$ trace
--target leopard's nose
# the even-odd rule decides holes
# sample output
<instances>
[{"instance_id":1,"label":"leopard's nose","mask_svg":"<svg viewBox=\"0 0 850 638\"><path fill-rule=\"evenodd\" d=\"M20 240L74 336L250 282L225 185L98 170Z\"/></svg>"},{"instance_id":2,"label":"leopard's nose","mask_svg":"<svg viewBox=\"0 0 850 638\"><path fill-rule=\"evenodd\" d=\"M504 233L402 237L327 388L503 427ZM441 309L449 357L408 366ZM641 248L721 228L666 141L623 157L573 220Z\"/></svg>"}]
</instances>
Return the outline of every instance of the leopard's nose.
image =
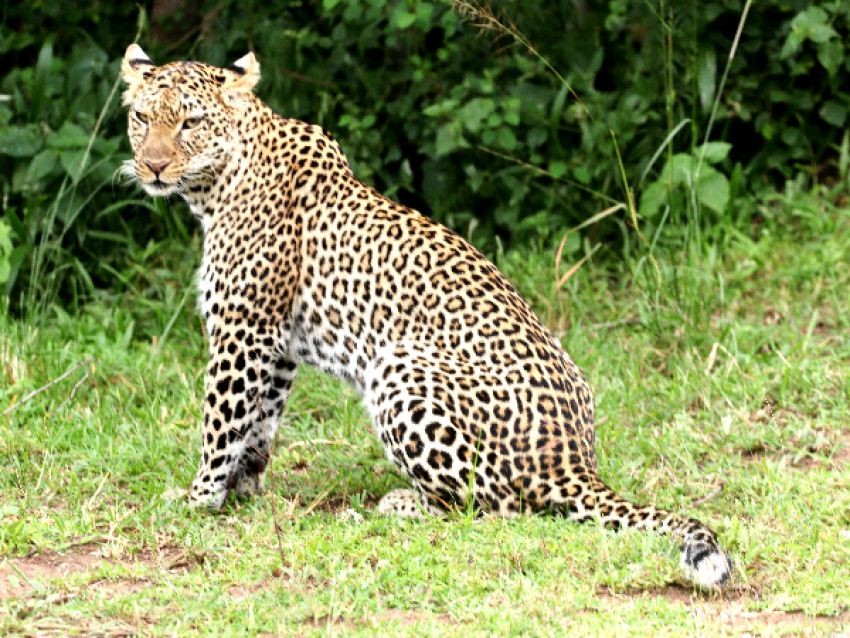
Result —
<instances>
[{"instance_id":1,"label":"leopard's nose","mask_svg":"<svg viewBox=\"0 0 850 638\"><path fill-rule=\"evenodd\" d=\"M157 162L148 160L144 160L144 164L155 174L158 175L172 162L169 160L161 161Z\"/></svg>"}]
</instances>

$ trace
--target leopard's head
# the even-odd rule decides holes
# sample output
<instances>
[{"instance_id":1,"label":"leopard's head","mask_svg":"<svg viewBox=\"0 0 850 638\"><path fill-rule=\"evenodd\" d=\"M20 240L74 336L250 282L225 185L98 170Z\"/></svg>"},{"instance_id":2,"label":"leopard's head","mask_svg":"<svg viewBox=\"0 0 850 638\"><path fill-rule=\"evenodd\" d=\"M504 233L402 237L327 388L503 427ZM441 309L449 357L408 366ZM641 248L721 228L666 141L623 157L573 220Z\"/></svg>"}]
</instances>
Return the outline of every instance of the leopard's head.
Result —
<instances>
[{"instance_id":1,"label":"leopard's head","mask_svg":"<svg viewBox=\"0 0 850 638\"><path fill-rule=\"evenodd\" d=\"M134 158L125 163L124 172L139 183L150 195L163 196L177 193L185 196L210 184L229 159L240 152L236 127L240 114L253 97L252 90L260 78L259 65L253 53L248 53L230 67L223 69L196 62L176 62L157 67L137 44L132 44L127 48L122 65L122 76L127 85L123 98L124 105L129 106L128 134L134 151Z\"/></svg>"}]
</instances>

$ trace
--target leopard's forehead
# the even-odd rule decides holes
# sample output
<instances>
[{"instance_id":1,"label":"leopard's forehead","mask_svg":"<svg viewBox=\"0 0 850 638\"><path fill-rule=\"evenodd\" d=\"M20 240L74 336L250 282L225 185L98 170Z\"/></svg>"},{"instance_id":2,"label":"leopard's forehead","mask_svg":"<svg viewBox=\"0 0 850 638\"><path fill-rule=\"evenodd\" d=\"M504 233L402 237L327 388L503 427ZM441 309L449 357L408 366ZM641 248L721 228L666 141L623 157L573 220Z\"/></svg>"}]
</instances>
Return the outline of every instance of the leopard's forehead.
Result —
<instances>
[{"instance_id":1,"label":"leopard's forehead","mask_svg":"<svg viewBox=\"0 0 850 638\"><path fill-rule=\"evenodd\" d=\"M174 62L155 69L145 78L145 82L134 101L136 106L152 112L175 116L220 102L221 85L225 78L221 70L213 66L196 62Z\"/></svg>"},{"instance_id":2,"label":"leopard's forehead","mask_svg":"<svg viewBox=\"0 0 850 638\"><path fill-rule=\"evenodd\" d=\"M210 65L198 62L184 62L173 62L156 68L147 79L147 85L158 90L162 90L174 88L185 90L202 91L206 90L211 91L219 88L226 78L221 69Z\"/></svg>"}]
</instances>

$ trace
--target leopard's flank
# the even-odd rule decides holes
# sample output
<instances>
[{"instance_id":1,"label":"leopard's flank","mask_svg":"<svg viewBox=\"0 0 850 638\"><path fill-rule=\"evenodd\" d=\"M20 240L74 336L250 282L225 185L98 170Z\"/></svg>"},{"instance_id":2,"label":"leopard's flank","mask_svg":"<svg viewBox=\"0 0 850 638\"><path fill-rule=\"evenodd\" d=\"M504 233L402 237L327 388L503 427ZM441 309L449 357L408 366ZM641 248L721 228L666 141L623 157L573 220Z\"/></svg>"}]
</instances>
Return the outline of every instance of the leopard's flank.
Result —
<instances>
[{"instance_id":1,"label":"leopard's flank","mask_svg":"<svg viewBox=\"0 0 850 638\"><path fill-rule=\"evenodd\" d=\"M157 67L137 45L129 46L122 65L134 157L126 169L151 196L182 195L204 228L204 254L198 280L201 307L209 339L201 459L188 497L195 506L220 507L229 493L247 496L261 491L270 446L301 361L351 382L363 398L388 458L412 482L412 489L391 491L377 506L381 513L412 517L439 516L449 508L470 505L497 517L550 511L580 522L596 519L613 528L629 527L673 535L681 544L681 565L692 582L707 589L724 585L732 573L732 562L719 546L715 533L698 521L621 498L599 479L594 444L594 409L592 393L577 366L503 275L463 238L418 213L393 202L355 178L338 143L323 129L277 115L253 94L260 67L251 52L227 69L194 62L176 62Z\"/></svg>"}]
</instances>

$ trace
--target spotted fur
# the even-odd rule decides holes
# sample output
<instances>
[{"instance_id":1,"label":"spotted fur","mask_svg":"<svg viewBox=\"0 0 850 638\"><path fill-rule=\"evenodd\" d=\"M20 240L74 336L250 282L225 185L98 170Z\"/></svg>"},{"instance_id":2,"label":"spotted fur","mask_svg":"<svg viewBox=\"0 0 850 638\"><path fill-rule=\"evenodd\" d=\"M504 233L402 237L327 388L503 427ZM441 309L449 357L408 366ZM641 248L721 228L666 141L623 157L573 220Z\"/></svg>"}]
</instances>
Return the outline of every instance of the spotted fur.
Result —
<instances>
[{"instance_id":1,"label":"spotted fur","mask_svg":"<svg viewBox=\"0 0 850 638\"><path fill-rule=\"evenodd\" d=\"M592 393L577 366L503 275L463 238L416 212L391 201L355 178L338 143L323 129L276 115L252 93L260 71L252 53L225 70L197 62L176 62L157 68L137 45L131 45L122 64L134 157L128 170L150 195L180 194L204 226L204 255L199 277L200 304L209 337L201 460L188 497L193 504L219 508L229 492L254 495L262 488L266 459L300 361L349 381L362 396L389 459L414 487L389 493L379 504L379 512L420 518L470 503L484 512L505 517L549 511L576 521L598 520L613 528L629 527L669 534L682 542L682 566L696 585L720 587L732 573L732 562L720 548L715 533L698 521L621 498L597 477Z\"/></svg>"}]
</instances>

